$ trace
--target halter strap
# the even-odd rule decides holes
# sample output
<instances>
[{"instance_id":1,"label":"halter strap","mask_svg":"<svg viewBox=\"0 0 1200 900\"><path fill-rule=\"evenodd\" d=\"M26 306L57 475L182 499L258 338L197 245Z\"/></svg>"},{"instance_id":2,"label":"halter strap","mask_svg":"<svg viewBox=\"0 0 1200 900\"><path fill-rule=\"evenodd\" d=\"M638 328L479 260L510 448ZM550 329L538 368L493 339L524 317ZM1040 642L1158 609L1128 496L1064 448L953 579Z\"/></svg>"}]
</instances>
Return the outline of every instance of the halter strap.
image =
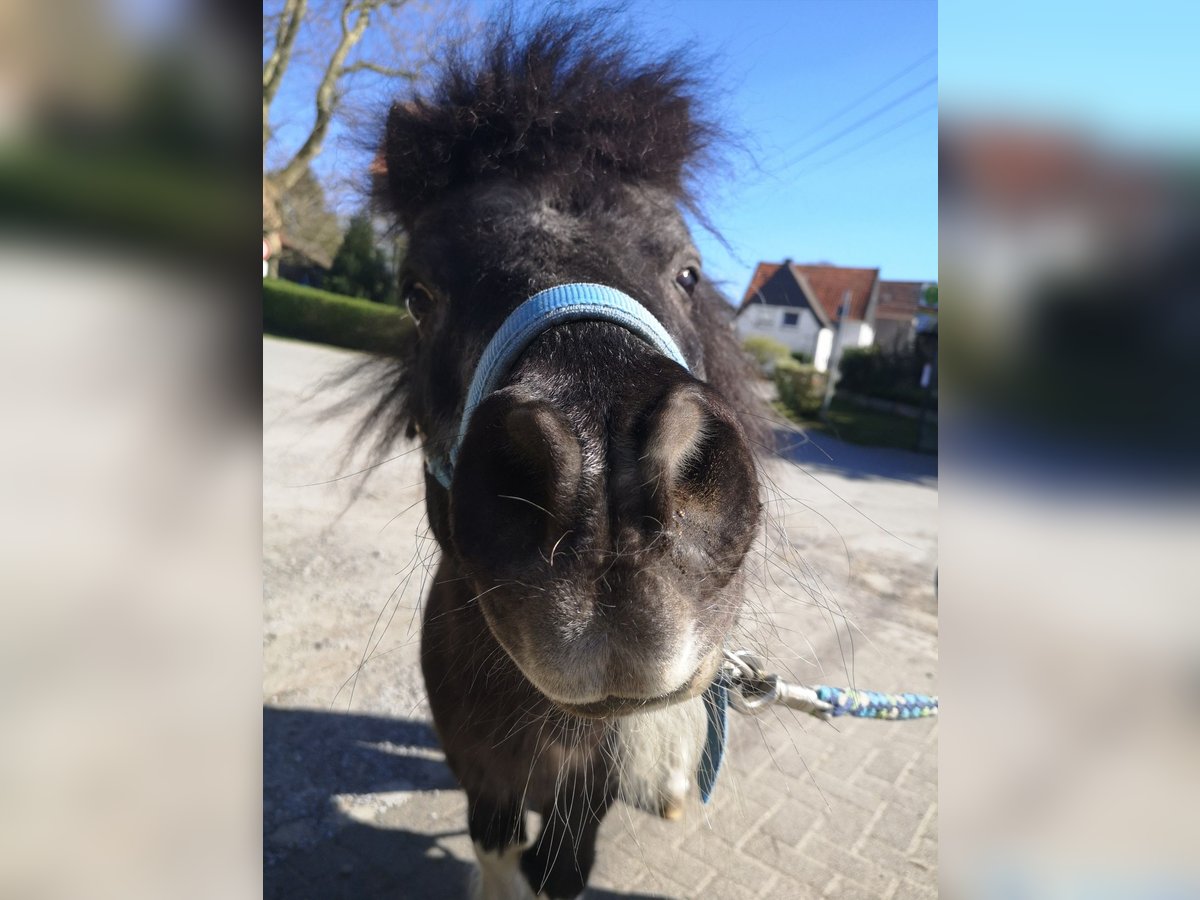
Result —
<instances>
[{"instance_id":1,"label":"halter strap","mask_svg":"<svg viewBox=\"0 0 1200 900\"><path fill-rule=\"evenodd\" d=\"M690 367L677 344L651 312L627 294L608 286L591 283L569 283L538 292L518 306L504 321L488 343L475 370L467 395L456 438L444 457L427 456L426 467L443 488L449 489L456 463L474 411L501 383L519 357L535 338L553 326L579 320L595 320L620 325L644 340L660 353L690 372Z\"/></svg>"}]
</instances>

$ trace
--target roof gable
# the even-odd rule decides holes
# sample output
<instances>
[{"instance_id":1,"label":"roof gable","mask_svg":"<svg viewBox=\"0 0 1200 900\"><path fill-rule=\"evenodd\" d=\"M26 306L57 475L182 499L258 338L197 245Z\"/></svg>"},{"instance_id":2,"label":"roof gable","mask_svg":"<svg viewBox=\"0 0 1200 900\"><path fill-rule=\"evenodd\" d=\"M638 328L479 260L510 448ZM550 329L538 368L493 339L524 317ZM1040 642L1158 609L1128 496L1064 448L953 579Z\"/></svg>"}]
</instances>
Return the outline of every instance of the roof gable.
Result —
<instances>
[{"instance_id":1,"label":"roof gable","mask_svg":"<svg viewBox=\"0 0 1200 900\"><path fill-rule=\"evenodd\" d=\"M789 267L807 282L816 298L824 308L831 322L838 320L845 295L849 292L850 300L848 320L866 320L870 311L870 304L878 282L879 268L851 268L828 265L801 265L793 264Z\"/></svg>"},{"instance_id":2,"label":"roof gable","mask_svg":"<svg viewBox=\"0 0 1200 900\"><path fill-rule=\"evenodd\" d=\"M773 275L781 268L782 264L759 262L740 304L740 309L752 302L760 290Z\"/></svg>"},{"instance_id":3,"label":"roof gable","mask_svg":"<svg viewBox=\"0 0 1200 900\"><path fill-rule=\"evenodd\" d=\"M822 327L829 327L831 323L828 315L804 278L798 274L790 264L774 264L760 263L738 313L755 304L811 310Z\"/></svg>"},{"instance_id":4,"label":"roof gable","mask_svg":"<svg viewBox=\"0 0 1200 900\"><path fill-rule=\"evenodd\" d=\"M877 292L879 268L851 268L822 264L801 265L786 260L780 264L760 262L743 297L739 312L754 302L763 302L769 305L797 305L782 302L766 290L768 284L782 270L789 272L793 280L802 287L814 312L819 308L818 318L825 326L838 320L845 292L850 291L849 320L866 320L871 311L871 303Z\"/></svg>"}]
</instances>

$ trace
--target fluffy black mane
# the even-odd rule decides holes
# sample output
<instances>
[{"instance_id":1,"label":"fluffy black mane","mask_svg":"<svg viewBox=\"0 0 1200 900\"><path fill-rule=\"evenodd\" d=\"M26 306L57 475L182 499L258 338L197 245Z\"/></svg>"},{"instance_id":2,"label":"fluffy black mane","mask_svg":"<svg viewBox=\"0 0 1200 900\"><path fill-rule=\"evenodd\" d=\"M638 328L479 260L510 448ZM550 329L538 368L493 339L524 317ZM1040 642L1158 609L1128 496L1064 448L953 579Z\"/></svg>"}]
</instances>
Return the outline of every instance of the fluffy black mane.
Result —
<instances>
[{"instance_id":1,"label":"fluffy black mane","mask_svg":"<svg viewBox=\"0 0 1200 900\"><path fill-rule=\"evenodd\" d=\"M719 149L731 146L726 133L697 111L711 109L692 71L711 71L709 60L683 48L637 46L623 34L619 13L588 10L586 19L570 13L551 14L523 24L511 14L485 28L482 38L451 41L438 77L425 92L393 104L388 112L380 160L372 167L376 208L395 216L398 226L411 233L421 212L443 197L496 179L548 190L557 206L583 211L623 184L663 189L713 233L690 186ZM331 413L369 397L373 401L351 444L353 449L374 435L373 460L381 461L403 434L413 438L412 376L418 344L413 330L390 353L349 368L339 383L356 383L361 390ZM705 343L708 378L743 415L743 428L753 441L769 440L751 369L729 325L730 307L715 286L702 281L696 296L696 318Z\"/></svg>"},{"instance_id":2,"label":"fluffy black mane","mask_svg":"<svg viewBox=\"0 0 1200 900\"><path fill-rule=\"evenodd\" d=\"M628 40L618 34L613 15L600 13L586 21L563 15L551 15L523 28L511 16L490 26L481 47L460 42L452 48L431 92L390 107L382 152L386 168L383 199L406 226L434 199L465 185L493 178L560 183L576 203L618 182L643 184L667 190L690 208L684 184L712 144L718 129L697 116L697 85L679 53L660 54L651 62Z\"/></svg>"}]
</instances>

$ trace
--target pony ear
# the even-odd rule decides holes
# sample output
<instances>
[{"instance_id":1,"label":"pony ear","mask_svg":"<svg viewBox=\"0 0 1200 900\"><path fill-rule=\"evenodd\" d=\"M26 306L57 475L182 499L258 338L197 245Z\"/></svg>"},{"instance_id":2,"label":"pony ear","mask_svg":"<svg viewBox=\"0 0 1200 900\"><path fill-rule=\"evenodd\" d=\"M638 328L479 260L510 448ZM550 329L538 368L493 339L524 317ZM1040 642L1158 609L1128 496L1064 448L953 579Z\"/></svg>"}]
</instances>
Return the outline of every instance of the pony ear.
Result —
<instances>
[{"instance_id":1,"label":"pony ear","mask_svg":"<svg viewBox=\"0 0 1200 900\"><path fill-rule=\"evenodd\" d=\"M411 185L405 183L404 173L412 164L405 165L412 155L413 128L416 118L417 105L415 101L394 102L387 115L383 139L369 169L373 197L378 207L398 214L404 226L408 228L410 216L405 213L413 201Z\"/></svg>"},{"instance_id":2,"label":"pony ear","mask_svg":"<svg viewBox=\"0 0 1200 900\"><path fill-rule=\"evenodd\" d=\"M373 179L377 179L381 178L386 179L388 171L384 147L380 149L372 161L369 167L369 172Z\"/></svg>"}]
</instances>

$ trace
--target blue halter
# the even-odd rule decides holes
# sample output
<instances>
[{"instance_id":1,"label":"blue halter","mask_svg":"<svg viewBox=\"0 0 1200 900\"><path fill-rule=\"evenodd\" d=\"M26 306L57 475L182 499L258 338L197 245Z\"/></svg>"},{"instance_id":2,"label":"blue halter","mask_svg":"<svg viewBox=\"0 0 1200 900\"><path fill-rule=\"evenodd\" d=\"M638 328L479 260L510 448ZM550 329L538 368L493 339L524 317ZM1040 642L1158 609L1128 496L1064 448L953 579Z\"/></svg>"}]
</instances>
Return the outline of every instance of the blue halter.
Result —
<instances>
[{"instance_id":1,"label":"blue halter","mask_svg":"<svg viewBox=\"0 0 1200 900\"><path fill-rule=\"evenodd\" d=\"M620 325L644 340L660 353L690 372L691 368L678 345L651 312L627 294L608 286L591 283L569 283L536 293L516 308L500 326L484 350L471 381L455 440L444 457L426 456L426 468L442 487L449 490L457 461L475 409L499 386L519 357L535 338L551 327L570 322L584 320L602 321ZM707 735L697 774L698 785L703 802L708 802L719 771L727 740L728 681L722 673L703 695L707 718Z\"/></svg>"},{"instance_id":2,"label":"blue halter","mask_svg":"<svg viewBox=\"0 0 1200 900\"><path fill-rule=\"evenodd\" d=\"M484 350L470 384L457 435L446 456L441 458L427 457L426 467L444 489L449 489L457 460L474 411L483 400L497 389L516 361L535 338L551 327L573 321L588 320L604 321L619 325L639 336L660 353L690 371L690 367L677 344L653 315L633 298L611 287L590 283L571 283L540 291L518 306L500 326Z\"/></svg>"}]
</instances>

